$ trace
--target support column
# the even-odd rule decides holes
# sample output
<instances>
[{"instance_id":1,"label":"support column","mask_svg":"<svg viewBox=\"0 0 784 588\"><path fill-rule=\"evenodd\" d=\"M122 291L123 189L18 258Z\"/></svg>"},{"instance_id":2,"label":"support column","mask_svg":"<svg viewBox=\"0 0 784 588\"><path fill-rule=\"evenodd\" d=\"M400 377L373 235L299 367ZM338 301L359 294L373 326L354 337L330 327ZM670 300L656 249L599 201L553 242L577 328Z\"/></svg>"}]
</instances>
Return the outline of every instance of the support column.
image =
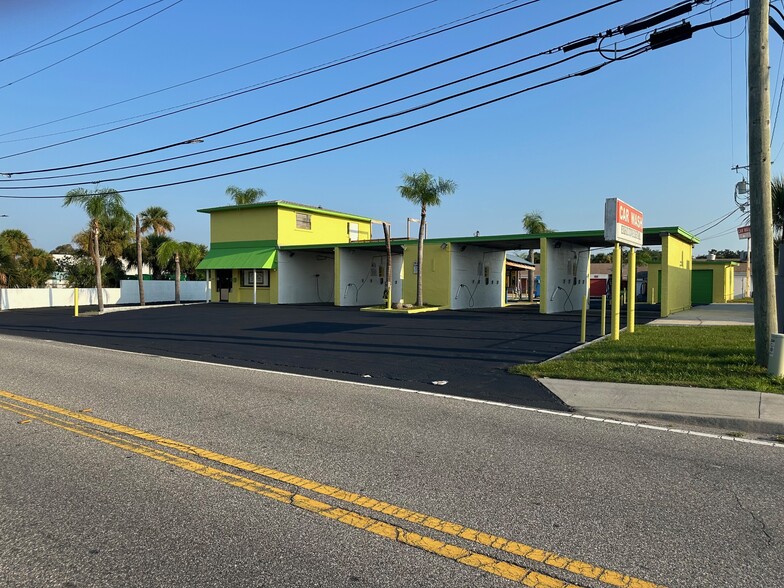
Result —
<instances>
[{"instance_id":1,"label":"support column","mask_svg":"<svg viewBox=\"0 0 784 588\"><path fill-rule=\"evenodd\" d=\"M629 253L627 280L627 290L628 294L627 309L627 328L630 333L635 333L635 327L636 283L636 249L631 246Z\"/></svg>"},{"instance_id":2,"label":"support column","mask_svg":"<svg viewBox=\"0 0 784 588\"><path fill-rule=\"evenodd\" d=\"M612 297L611 336L612 340L618 340L620 332L621 296L622 269L621 258L622 256L620 243L615 243L613 254L613 274Z\"/></svg>"}]
</instances>

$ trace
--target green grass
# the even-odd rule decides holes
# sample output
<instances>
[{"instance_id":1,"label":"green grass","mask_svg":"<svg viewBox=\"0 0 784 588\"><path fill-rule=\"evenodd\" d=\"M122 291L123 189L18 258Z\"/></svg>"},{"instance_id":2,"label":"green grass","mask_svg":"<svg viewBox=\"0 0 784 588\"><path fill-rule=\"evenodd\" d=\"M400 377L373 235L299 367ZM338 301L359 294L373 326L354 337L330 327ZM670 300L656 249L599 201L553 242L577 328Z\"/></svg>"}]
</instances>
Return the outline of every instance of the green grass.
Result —
<instances>
[{"instance_id":1,"label":"green grass","mask_svg":"<svg viewBox=\"0 0 784 588\"><path fill-rule=\"evenodd\" d=\"M735 299L731 299L727 302L731 303L753 304L753 298L739 298Z\"/></svg>"},{"instance_id":2,"label":"green grass","mask_svg":"<svg viewBox=\"0 0 784 588\"><path fill-rule=\"evenodd\" d=\"M559 359L539 364L522 364L511 369L512 373L538 377L547 377L567 379L728 389L740 389L784 393L784 379L771 377L764 368L754 364L754 335L752 326L709 326L705 327L657 326L638 326L634 335L623 331L619 341L604 340L570 353Z\"/></svg>"}]
</instances>

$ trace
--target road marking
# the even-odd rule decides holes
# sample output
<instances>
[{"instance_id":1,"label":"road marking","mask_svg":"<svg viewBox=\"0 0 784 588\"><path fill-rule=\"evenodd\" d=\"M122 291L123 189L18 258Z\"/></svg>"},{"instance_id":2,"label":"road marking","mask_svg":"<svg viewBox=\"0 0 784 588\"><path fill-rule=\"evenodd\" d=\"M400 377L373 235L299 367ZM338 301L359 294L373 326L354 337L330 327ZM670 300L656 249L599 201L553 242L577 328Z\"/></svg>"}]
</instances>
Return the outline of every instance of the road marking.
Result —
<instances>
[{"instance_id":1,"label":"road marking","mask_svg":"<svg viewBox=\"0 0 784 588\"><path fill-rule=\"evenodd\" d=\"M160 360L164 359L176 362L180 362L219 368L248 371L273 375L335 383L350 386L368 387L377 390L386 390L401 392L510 409L533 413L607 424L618 424L634 428L652 430L669 433L690 435L696 431L685 430L669 427L663 427L628 421L621 421L613 419L587 416L582 414L541 409L501 402L434 392L375 384L300 374L266 369L175 357L142 352L117 349L45 339L36 339L0 334L0 339L23 339L27 342L42 342L66 346L73 346L103 352L112 352ZM706 438L745 444L772 447L784 449L784 443L730 436L721 434L703 433Z\"/></svg>"},{"instance_id":2,"label":"road marking","mask_svg":"<svg viewBox=\"0 0 784 588\"><path fill-rule=\"evenodd\" d=\"M578 586L545 574L434 539L359 513L338 507L295 493L168 453L54 417L47 416L0 400L0 408L73 433L180 468L187 471L324 517L396 542L420 549L470 567L534 588L582 588Z\"/></svg>"},{"instance_id":3,"label":"road marking","mask_svg":"<svg viewBox=\"0 0 784 588\"><path fill-rule=\"evenodd\" d=\"M365 496L277 470L218 453L96 417L80 413L1 390L0 396L44 410L79 420L204 459L291 485L425 527L550 566L621 588L662 588L657 584L565 556L437 518Z\"/></svg>"}]
</instances>

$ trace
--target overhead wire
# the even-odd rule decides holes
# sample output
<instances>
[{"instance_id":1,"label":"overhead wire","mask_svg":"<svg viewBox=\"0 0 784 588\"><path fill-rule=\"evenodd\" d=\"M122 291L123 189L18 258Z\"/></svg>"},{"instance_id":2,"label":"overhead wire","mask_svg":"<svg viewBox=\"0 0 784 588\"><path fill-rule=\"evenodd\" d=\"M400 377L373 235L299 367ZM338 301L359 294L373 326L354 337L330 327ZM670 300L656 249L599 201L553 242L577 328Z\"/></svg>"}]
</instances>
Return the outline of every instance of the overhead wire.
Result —
<instances>
[{"instance_id":1,"label":"overhead wire","mask_svg":"<svg viewBox=\"0 0 784 588\"><path fill-rule=\"evenodd\" d=\"M605 3L559 19L537 26L507 37L437 61L369 85L363 88L368 88L409 75L497 46L552 27L621 2L624 0L612 0ZM84 163L31 170L13 171L3 172L3 175L17 175L43 173L96 165L157 152L190 143L196 140L202 140L267 120L266 118L258 119L212 132L191 137L185 140L131 153ZM51 147L73 142L80 139L77 138L55 144L0 157L1 160ZM106 130L83 138L104 134L111 130ZM139 121L129 126L148 121Z\"/></svg>"},{"instance_id":2,"label":"overhead wire","mask_svg":"<svg viewBox=\"0 0 784 588\"><path fill-rule=\"evenodd\" d=\"M571 79L592 74L614 62L605 60L605 62L509 93L441 115L402 127L339 145L300 155L294 156L276 161L214 174L154 185L121 189L125 193L131 193L188 184L267 168L302 160L352 147L405 132L431 124L506 100L519 95ZM7 195L0 195L3 199L60 199L63 195L37 195L29 196Z\"/></svg>"},{"instance_id":3,"label":"overhead wire","mask_svg":"<svg viewBox=\"0 0 784 588\"><path fill-rule=\"evenodd\" d=\"M166 0L154 0L153 2L122 14L71 34L48 42L40 42L34 46L29 47L16 53L11 56L1 59L0 62L5 61L13 57L17 57L25 54L30 53L91 31L131 15L144 10L152 6L165 1ZM106 9L110 8L119 2L115 3ZM46 40L52 39L51 36Z\"/></svg>"},{"instance_id":4,"label":"overhead wire","mask_svg":"<svg viewBox=\"0 0 784 588\"><path fill-rule=\"evenodd\" d=\"M0 58L0 63L30 51L42 44L83 23L108 10L121 3L126 0L117 0L112 4L87 16L76 22L58 31L39 41L3 58Z\"/></svg>"},{"instance_id":5,"label":"overhead wire","mask_svg":"<svg viewBox=\"0 0 784 588\"><path fill-rule=\"evenodd\" d=\"M263 56L249 61L152 91L64 117L3 133L0 133L0 137L38 128L93 113L191 84L235 70L327 40L425 6L439 0L429 0L414 6L308 41ZM301 70L287 75L294 75L356 55L379 48L465 21L520 1L512 0L492 7L411 35L329 62L324 63L305 70ZM196 103L225 95L227 92L184 104L137 116L141 117ZM138 117L132 117L95 125L63 132L69 133L132 119ZM57 135L62 133L51 133L51 134L14 140L19 141ZM287 76L282 76L259 84L275 81ZM510 10L526 6L529 2L516 7L512 7ZM241 89L246 89L253 86L249 86Z\"/></svg>"},{"instance_id":6,"label":"overhead wire","mask_svg":"<svg viewBox=\"0 0 784 588\"><path fill-rule=\"evenodd\" d=\"M735 212L737 209L737 207L733 207L729 212L725 213L713 220L709 221L704 224L689 230L690 234L695 234L695 232L716 222Z\"/></svg>"},{"instance_id":7,"label":"overhead wire","mask_svg":"<svg viewBox=\"0 0 784 588\"><path fill-rule=\"evenodd\" d=\"M108 41L166 11L178 4L184 0L174 0L171 4L152 14L80 50L58 60L48 65L7 83L0 85L0 90L7 88L19 82L30 78L36 75L48 70L89 50Z\"/></svg>"},{"instance_id":8,"label":"overhead wire","mask_svg":"<svg viewBox=\"0 0 784 588\"><path fill-rule=\"evenodd\" d=\"M124 192L135 192L191 183L260 169L300 160L358 145L420 127L502 101L529 91L564 81L575 77L588 75L597 72L609 64L622 59L618 58L574 72L500 96L422 121L386 132L317 151L263 164L245 168L155 185L123 189ZM651 45L630 51L624 58L636 56L652 49ZM504 79L460 93L461 96L469 93L508 81ZM5 195L1 198L59 198L62 196L26 196ZM396 116L426 107L432 103L428 103L389 116ZM694 27L694 30L700 30L712 24L708 23ZM448 97L433 102L437 103L452 98ZM589 53L598 51L595 49L584 52ZM368 124L367 122L352 127ZM731 18L738 18L737 14ZM340 131L331 131L330 134ZM45 186L36 186L40 188Z\"/></svg>"},{"instance_id":9,"label":"overhead wire","mask_svg":"<svg viewBox=\"0 0 784 588\"><path fill-rule=\"evenodd\" d=\"M586 51L575 53L556 61L510 76L453 94L443 97L396 112L336 129L275 145L227 156L169 168L124 176L102 179L91 183L107 183L121 181L198 167L249 156L322 138L409 114L486 89L515 80L549 69L591 53L597 53L597 48ZM33 186L14 186L14 189L21 190L70 187L83 185L83 182L71 182ZM484 75L484 71L476 75Z\"/></svg>"}]
</instances>

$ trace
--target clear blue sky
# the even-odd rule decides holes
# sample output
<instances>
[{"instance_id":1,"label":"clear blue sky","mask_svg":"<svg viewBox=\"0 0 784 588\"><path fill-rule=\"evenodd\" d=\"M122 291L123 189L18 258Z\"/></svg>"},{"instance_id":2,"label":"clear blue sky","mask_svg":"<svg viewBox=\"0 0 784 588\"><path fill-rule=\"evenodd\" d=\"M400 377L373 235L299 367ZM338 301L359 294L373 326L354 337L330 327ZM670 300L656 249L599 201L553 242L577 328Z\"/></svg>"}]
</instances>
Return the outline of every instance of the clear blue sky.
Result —
<instances>
[{"instance_id":1,"label":"clear blue sky","mask_svg":"<svg viewBox=\"0 0 784 588\"><path fill-rule=\"evenodd\" d=\"M125 193L127 208L135 213L153 204L167 208L176 227L174 238L209 243L208 217L195 209L227 204L226 185L262 187L269 197L315 205L390 221L394 236L405 235L405 219L419 212L397 194L402 174L423 169L454 180L460 189L429 213L429 237L519 233L523 214L537 209L556 230L600 229L605 197L620 197L645 212L645 225L698 228L732 210L734 184L742 178L730 166L747 164L744 20L732 24L699 32L690 40L609 65L593 75L572 79L420 128L347 149L292 163L169 188ZM491 42L598 5L603 2L543 0L496 17L325 71L193 110L69 144L14 157L6 156L135 121L139 117L285 76L500 6L504 0L438 0L386 20L191 84L64 121L23 130L251 61L426 2L422 0L371 2L357 0L266 2L243 0L165 0L94 30L0 62L0 172L15 172L82 163L175 143L324 98ZM161 157L184 154L295 128L412 93L615 27L676 2L627 0L601 11L385 85L316 107L155 155ZM123 190L230 171L309 153L408 125L603 62L595 53L542 72L400 117L329 137L221 163L141 178L99 184ZM4 0L0 58L7 57L116 2L112 0ZM28 233L36 246L48 249L69 241L87 222L82 210L61 208L61 200L0 200L0 229L18 228ZM0 195L64 195L69 187L12 191L14 186L83 181L88 189L91 181L164 167L160 166L56 180L0 183ZM402 103L406 108L563 58L561 52ZM402 109L400 104L340 122L212 154L217 157L263 147ZM740 214L701 235L707 238L696 250L745 248L735 233ZM155 0L124 0L55 39L148 5ZM15 81L76 52L170 5L167 10L99 45L28 78ZM771 35L771 87L774 113L782 42ZM744 8L746 2L713 2L714 19ZM773 155L784 145L784 120L774 136ZM186 164L208 159L205 154L169 164ZM695 24L712 18L708 12L690 18ZM150 161L149 156L121 161L117 165ZM774 175L784 168L775 161ZM630 42L618 35L619 46Z\"/></svg>"}]
</instances>

